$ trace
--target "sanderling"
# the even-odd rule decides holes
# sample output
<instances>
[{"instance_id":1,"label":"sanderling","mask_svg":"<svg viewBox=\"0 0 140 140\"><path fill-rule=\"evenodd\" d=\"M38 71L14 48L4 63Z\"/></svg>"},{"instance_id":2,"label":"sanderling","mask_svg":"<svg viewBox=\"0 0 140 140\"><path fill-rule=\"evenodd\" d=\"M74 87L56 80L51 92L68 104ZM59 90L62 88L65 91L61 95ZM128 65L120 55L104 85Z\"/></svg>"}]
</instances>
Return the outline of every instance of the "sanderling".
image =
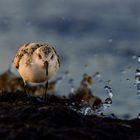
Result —
<instances>
[{"instance_id":1,"label":"sanderling","mask_svg":"<svg viewBox=\"0 0 140 140\"><path fill-rule=\"evenodd\" d=\"M13 60L13 63L12 63L18 71L24 82L25 89L27 89L27 87L31 85L32 86L42 85L46 87L45 90L45 96L47 92L48 83L48 79L49 80L55 75L58 70L60 66L60 62L59 57L54 47L47 43L28 43L21 46L21 47L17 52Z\"/></svg>"}]
</instances>

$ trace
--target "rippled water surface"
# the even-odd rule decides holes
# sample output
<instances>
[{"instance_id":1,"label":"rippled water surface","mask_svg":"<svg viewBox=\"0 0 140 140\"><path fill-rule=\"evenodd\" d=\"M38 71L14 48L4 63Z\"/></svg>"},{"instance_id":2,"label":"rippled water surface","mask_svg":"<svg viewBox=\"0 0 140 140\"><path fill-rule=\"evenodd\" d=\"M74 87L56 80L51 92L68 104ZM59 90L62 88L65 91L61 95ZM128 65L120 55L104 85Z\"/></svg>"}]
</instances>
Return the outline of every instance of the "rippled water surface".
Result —
<instances>
[{"instance_id":1,"label":"rippled water surface","mask_svg":"<svg viewBox=\"0 0 140 140\"><path fill-rule=\"evenodd\" d=\"M136 0L116 0L118 1L110 0L72 0L68 1L64 0L44 0L36 1L30 0L26 1L22 0L1 0L0 3L0 71L1 73L8 69L14 55L19 46L26 42L49 42L55 46L60 54L61 62L61 69L58 74L62 75L66 70L70 71L70 78L73 78L75 87L79 85L83 73L86 72L94 76L94 82L92 88L94 93L104 99L105 99L106 95L104 87L108 82L111 85L113 93L113 104L108 110L108 112L112 112L120 116L128 114L134 118L139 113L140 101L137 95L137 87L135 81L135 72L140 66L140 38L140 1ZM69 79L67 78L64 83L61 84L58 90L59 93L67 93L70 89L68 83ZM98 75L94 75L98 72Z\"/></svg>"}]
</instances>

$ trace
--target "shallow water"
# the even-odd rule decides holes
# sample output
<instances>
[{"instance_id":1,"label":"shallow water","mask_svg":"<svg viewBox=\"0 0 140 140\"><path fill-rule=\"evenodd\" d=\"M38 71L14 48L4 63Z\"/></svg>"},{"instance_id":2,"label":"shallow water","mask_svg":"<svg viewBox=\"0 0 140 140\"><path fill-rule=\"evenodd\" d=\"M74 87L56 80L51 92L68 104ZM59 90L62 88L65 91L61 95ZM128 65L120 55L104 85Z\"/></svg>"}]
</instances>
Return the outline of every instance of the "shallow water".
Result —
<instances>
[{"instance_id":1,"label":"shallow water","mask_svg":"<svg viewBox=\"0 0 140 140\"><path fill-rule=\"evenodd\" d=\"M13 0L12 2L8 0L1 0L0 4L0 71L1 73L8 69L14 55L19 46L26 42L49 42L55 46L60 54L61 62L61 69L59 72L60 75L64 73L67 69L71 72L70 77L65 79L58 89L58 93L67 93L70 88L68 82L71 77L75 79L74 83L76 87L78 86L82 76L82 74L86 72L92 75L100 71L100 75L94 77L94 83L92 89L94 93L104 99L106 98L106 94L104 87L108 82L110 83L113 91L113 103L106 113L111 112L121 116L128 114L132 117L136 117L139 112L140 102L137 96L137 89L135 85L135 71L139 68L140 42L139 40L140 36L140 1L136 0L120 0L116 1L110 0L105 1L103 0L95 1L97 0L70 0L72 1L56 0L41 0L35 3L33 0L26 1L22 0Z\"/></svg>"}]
</instances>

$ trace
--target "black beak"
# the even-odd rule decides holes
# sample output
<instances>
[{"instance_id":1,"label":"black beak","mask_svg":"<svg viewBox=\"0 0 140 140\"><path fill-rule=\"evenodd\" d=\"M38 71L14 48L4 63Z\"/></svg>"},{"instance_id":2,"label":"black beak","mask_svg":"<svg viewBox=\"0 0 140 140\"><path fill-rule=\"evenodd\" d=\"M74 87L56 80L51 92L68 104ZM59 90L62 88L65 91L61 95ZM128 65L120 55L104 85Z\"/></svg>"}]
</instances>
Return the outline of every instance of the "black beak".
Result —
<instances>
[{"instance_id":1,"label":"black beak","mask_svg":"<svg viewBox=\"0 0 140 140\"><path fill-rule=\"evenodd\" d=\"M48 61L45 61L44 64L46 70L46 74L48 77L48 68L49 64Z\"/></svg>"}]
</instances>

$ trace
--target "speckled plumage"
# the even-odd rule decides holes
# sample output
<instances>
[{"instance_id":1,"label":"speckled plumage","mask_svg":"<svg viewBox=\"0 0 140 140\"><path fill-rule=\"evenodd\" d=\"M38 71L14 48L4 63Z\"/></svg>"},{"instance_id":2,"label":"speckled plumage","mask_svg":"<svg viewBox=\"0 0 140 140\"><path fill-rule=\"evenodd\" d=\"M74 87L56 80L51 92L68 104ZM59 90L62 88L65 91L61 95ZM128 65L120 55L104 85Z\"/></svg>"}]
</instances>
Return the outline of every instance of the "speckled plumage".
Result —
<instances>
[{"instance_id":1,"label":"speckled plumage","mask_svg":"<svg viewBox=\"0 0 140 140\"><path fill-rule=\"evenodd\" d=\"M13 65L16 67L24 82L25 83L39 83L37 84L43 83L47 81L53 77L59 69L60 65L59 57L54 47L47 43L28 43L21 46L21 47L17 52L13 60ZM47 62L48 65L47 66L45 62Z\"/></svg>"}]
</instances>

